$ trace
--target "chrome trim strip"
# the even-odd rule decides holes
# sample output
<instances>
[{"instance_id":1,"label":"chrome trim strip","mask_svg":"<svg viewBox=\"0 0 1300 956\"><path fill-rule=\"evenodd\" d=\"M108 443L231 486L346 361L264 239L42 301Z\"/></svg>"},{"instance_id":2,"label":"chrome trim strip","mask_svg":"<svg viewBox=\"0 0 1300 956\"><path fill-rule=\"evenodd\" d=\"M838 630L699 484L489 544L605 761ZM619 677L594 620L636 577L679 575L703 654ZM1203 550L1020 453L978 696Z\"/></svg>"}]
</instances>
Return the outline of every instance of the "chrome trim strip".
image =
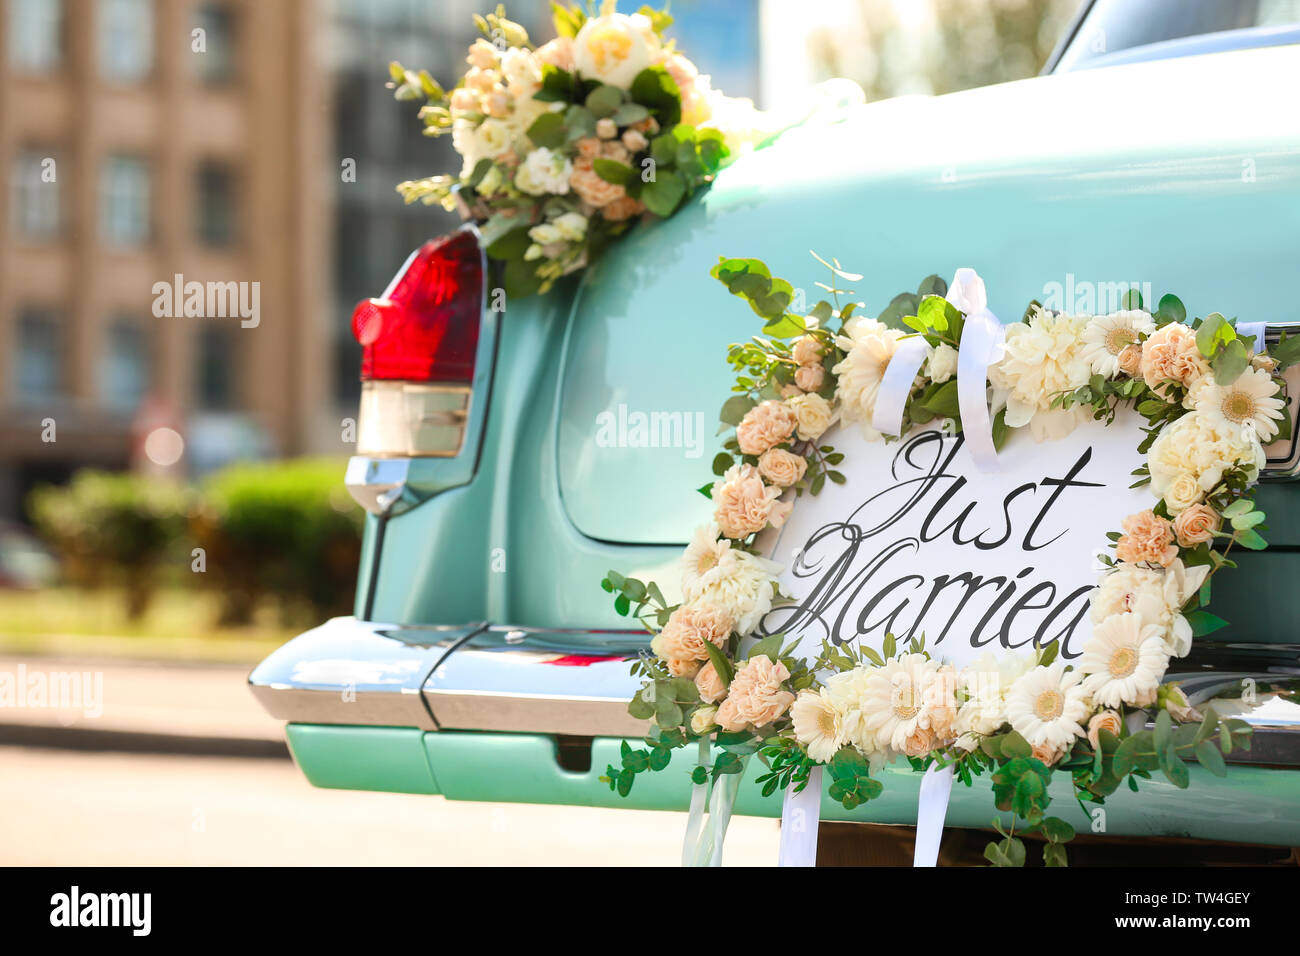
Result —
<instances>
[{"instance_id":1,"label":"chrome trim strip","mask_svg":"<svg viewBox=\"0 0 1300 956\"><path fill-rule=\"evenodd\" d=\"M1261 479L1284 480L1300 477L1300 416L1296 413L1300 405L1300 366L1292 366L1282 374L1286 381L1290 406L1287 410L1291 420L1291 437L1283 441L1276 441L1264 447L1266 458L1265 466L1261 473ZM1266 346L1278 343L1284 331L1295 335L1300 329L1300 322L1268 322L1264 335Z\"/></svg>"},{"instance_id":2,"label":"chrome trim strip","mask_svg":"<svg viewBox=\"0 0 1300 956\"><path fill-rule=\"evenodd\" d=\"M649 722L630 717L626 703L641 684L630 672L629 660L648 645L645 632L563 630L534 628L489 627L464 642L430 676L423 687L424 698L440 727L448 729L597 736L645 736Z\"/></svg>"},{"instance_id":3,"label":"chrome trim strip","mask_svg":"<svg viewBox=\"0 0 1300 956\"><path fill-rule=\"evenodd\" d=\"M484 627L481 623L457 627L396 626L378 622L363 622L351 617L335 618L291 640L268 657L248 675L250 690L272 717L291 722L415 727L430 731L438 729L420 691L428 676L457 645Z\"/></svg>"}]
</instances>

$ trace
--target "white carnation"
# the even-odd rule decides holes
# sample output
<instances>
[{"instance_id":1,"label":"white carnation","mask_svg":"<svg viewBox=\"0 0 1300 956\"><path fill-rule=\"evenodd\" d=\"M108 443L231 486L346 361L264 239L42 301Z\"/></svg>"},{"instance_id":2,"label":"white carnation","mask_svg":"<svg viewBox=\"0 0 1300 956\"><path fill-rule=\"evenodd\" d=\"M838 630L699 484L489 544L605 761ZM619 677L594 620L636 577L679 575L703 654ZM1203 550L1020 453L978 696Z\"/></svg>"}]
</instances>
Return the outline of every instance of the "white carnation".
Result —
<instances>
[{"instance_id":1,"label":"white carnation","mask_svg":"<svg viewBox=\"0 0 1300 956\"><path fill-rule=\"evenodd\" d=\"M543 147L530 152L516 173L515 184L522 191L531 195L555 194L560 195L570 192L569 179L573 171L572 162L562 154Z\"/></svg>"},{"instance_id":2,"label":"white carnation","mask_svg":"<svg viewBox=\"0 0 1300 956\"><path fill-rule=\"evenodd\" d=\"M1087 316L1054 315L1036 307L1028 322L1007 326L1003 355L989 370L989 379L995 389L995 404L1006 406L1006 425L1013 427L1029 426L1036 441L1062 438L1090 416L1086 406L1067 410L1050 407L1054 397L1061 393L1073 391L1089 382L1093 369L1083 353L1082 333L1087 322Z\"/></svg>"},{"instance_id":3,"label":"white carnation","mask_svg":"<svg viewBox=\"0 0 1300 956\"><path fill-rule=\"evenodd\" d=\"M1188 500L1185 479L1172 497L1167 495L1182 476L1190 475L1195 479L1202 496L1213 491L1227 470L1236 467L1244 468L1248 479L1253 480L1266 461L1255 427L1235 425L1220 416L1197 410L1164 427L1149 450L1148 459L1152 492L1165 500L1171 511L1176 513L1196 502Z\"/></svg>"}]
</instances>

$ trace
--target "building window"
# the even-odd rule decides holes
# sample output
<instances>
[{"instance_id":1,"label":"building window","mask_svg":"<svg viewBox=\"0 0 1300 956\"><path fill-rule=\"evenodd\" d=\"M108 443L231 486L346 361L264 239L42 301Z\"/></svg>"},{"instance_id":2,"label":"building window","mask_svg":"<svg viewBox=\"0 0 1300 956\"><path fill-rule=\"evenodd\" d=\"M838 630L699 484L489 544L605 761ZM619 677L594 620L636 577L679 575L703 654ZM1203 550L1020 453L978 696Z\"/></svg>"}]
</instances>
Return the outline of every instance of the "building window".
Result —
<instances>
[{"instance_id":1,"label":"building window","mask_svg":"<svg viewBox=\"0 0 1300 956\"><path fill-rule=\"evenodd\" d=\"M223 163L215 162L204 162L199 167L197 175L197 229L199 238L204 244L220 246L232 244L235 239L237 224L235 175L230 167Z\"/></svg>"},{"instance_id":2,"label":"building window","mask_svg":"<svg viewBox=\"0 0 1300 956\"><path fill-rule=\"evenodd\" d=\"M109 327L100 381L103 400L111 410L131 413L137 408L150 386L151 363L148 336L140 323L129 318L115 320Z\"/></svg>"},{"instance_id":3,"label":"building window","mask_svg":"<svg viewBox=\"0 0 1300 956\"><path fill-rule=\"evenodd\" d=\"M17 236L27 239L48 239L57 236L60 226L60 201L56 159L50 150L24 149L17 153L11 172L11 206L12 228Z\"/></svg>"},{"instance_id":4,"label":"building window","mask_svg":"<svg viewBox=\"0 0 1300 956\"><path fill-rule=\"evenodd\" d=\"M235 405L235 370L237 360L233 329L225 326L209 325L201 328L199 335L196 373L197 403L201 409L212 411L231 410Z\"/></svg>"},{"instance_id":5,"label":"building window","mask_svg":"<svg viewBox=\"0 0 1300 956\"><path fill-rule=\"evenodd\" d=\"M147 78L153 68L154 24L153 0L98 0L99 17L97 34L100 71L104 78L117 83L137 83Z\"/></svg>"},{"instance_id":6,"label":"building window","mask_svg":"<svg viewBox=\"0 0 1300 956\"><path fill-rule=\"evenodd\" d=\"M196 27L202 30L203 49L194 53L198 58L198 76L205 85L219 86L230 82L235 72L235 24L234 13L226 3L210 2L204 4L198 12Z\"/></svg>"},{"instance_id":7,"label":"building window","mask_svg":"<svg viewBox=\"0 0 1300 956\"><path fill-rule=\"evenodd\" d=\"M62 21L63 5L61 0L9 0L8 59L17 70L32 72L51 72L59 67L62 59Z\"/></svg>"},{"instance_id":8,"label":"building window","mask_svg":"<svg viewBox=\"0 0 1300 956\"><path fill-rule=\"evenodd\" d=\"M138 157L120 155L107 157L101 173L100 194L100 229L102 240L113 245L138 245L148 241L150 233L150 177L148 164Z\"/></svg>"},{"instance_id":9,"label":"building window","mask_svg":"<svg viewBox=\"0 0 1300 956\"><path fill-rule=\"evenodd\" d=\"M60 325L54 310L45 308L26 308L20 312L17 324L17 347L14 351L13 379L17 388L16 400L20 403L30 405L57 399L63 394L63 380L60 341Z\"/></svg>"}]
</instances>

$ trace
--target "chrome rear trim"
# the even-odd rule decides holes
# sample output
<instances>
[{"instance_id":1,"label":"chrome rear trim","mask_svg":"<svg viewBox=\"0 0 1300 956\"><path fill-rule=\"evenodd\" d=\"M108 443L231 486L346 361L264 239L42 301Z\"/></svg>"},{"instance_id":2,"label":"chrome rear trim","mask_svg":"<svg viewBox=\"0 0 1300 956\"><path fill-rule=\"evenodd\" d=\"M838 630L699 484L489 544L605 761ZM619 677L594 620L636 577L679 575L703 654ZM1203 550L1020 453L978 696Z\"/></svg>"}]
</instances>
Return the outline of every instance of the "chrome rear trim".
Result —
<instances>
[{"instance_id":1,"label":"chrome rear trim","mask_svg":"<svg viewBox=\"0 0 1300 956\"><path fill-rule=\"evenodd\" d=\"M1206 672L1166 675L1165 682L1178 682L1192 705L1202 711L1211 707L1220 717L1244 720L1253 729L1249 751L1236 749L1226 756L1229 762L1263 766L1300 767L1300 670L1279 667L1276 671Z\"/></svg>"},{"instance_id":2,"label":"chrome rear trim","mask_svg":"<svg viewBox=\"0 0 1300 956\"><path fill-rule=\"evenodd\" d=\"M291 640L259 664L249 676L250 690L272 717L291 722L355 725L407 726L436 731L437 727L420 691L433 669L461 642L483 628L482 623L456 627L397 626L342 617L331 620Z\"/></svg>"},{"instance_id":3,"label":"chrome rear trim","mask_svg":"<svg viewBox=\"0 0 1300 956\"><path fill-rule=\"evenodd\" d=\"M631 675L629 660L647 645L644 632L559 630L490 627L463 642L429 677L422 692L439 727L451 729L599 736L645 736L649 723L630 717L626 704L641 682Z\"/></svg>"}]
</instances>

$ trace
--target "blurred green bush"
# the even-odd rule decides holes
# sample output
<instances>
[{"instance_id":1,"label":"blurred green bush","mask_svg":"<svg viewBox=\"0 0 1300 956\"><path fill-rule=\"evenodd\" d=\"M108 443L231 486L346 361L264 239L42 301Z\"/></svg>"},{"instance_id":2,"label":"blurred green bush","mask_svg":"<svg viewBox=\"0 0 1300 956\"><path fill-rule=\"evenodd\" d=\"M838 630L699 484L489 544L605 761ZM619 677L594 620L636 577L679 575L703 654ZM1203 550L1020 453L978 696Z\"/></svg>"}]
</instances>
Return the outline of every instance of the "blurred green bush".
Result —
<instances>
[{"instance_id":1,"label":"blurred green bush","mask_svg":"<svg viewBox=\"0 0 1300 956\"><path fill-rule=\"evenodd\" d=\"M169 551L177 551L185 529L190 496L186 488L170 481L142 479L128 474L86 470L77 473L66 487L42 486L31 492L28 509L40 531L61 555L65 576L76 585L93 588L110 583L124 588L128 618L137 619L145 613L155 590L160 566Z\"/></svg>"},{"instance_id":2,"label":"blurred green bush","mask_svg":"<svg viewBox=\"0 0 1300 956\"><path fill-rule=\"evenodd\" d=\"M293 623L351 611L365 513L353 503L342 484L343 462L330 458L234 464L194 486L181 486L152 477L82 470L64 487L45 486L32 492L28 507L40 531L60 552L68 580L83 587L112 583L125 588L130 618L142 616L161 580L180 580L185 586L212 588L220 599L220 625L251 624L255 609L269 598L278 604L282 621Z\"/></svg>"}]
</instances>

